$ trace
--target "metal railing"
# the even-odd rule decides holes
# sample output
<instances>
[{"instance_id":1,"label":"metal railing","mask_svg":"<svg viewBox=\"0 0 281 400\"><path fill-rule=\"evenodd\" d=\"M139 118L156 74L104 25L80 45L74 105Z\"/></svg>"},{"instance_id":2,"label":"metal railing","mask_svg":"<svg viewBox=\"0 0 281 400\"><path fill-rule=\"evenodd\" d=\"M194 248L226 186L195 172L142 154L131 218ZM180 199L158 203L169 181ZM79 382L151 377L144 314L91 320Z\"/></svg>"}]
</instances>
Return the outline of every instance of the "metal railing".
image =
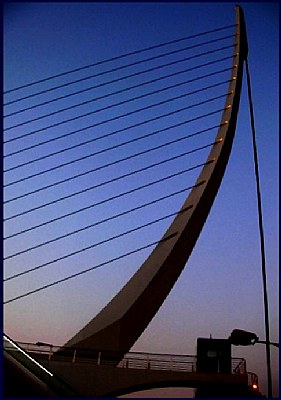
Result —
<instances>
[{"instance_id":1,"label":"metal railing","mask_svg":"<svg viewBox=\"0 0 281 400\"><path fill-rule=\"evenodd\" d=\"M123 359L119 362L118 367L123 368L145 369L156 370L166 370L182 372L196 372L196 356L188 355L155 354L136 352L130 352L125 355Z\"/></svg>"},{"instance_id":2,"label":"metal railing","mask_svg":"<svg viewBox=\"0 0 281 400\"><path fill-rule=\"evenodd\" d=\"M190 372L196 372L197 361L197 357L193 355L179 355L137 352L129 352L120 361L116 362L117 357L116 352L112 352L107 350L100 351L96 350L67 347L55 346L51 344L43 343L24 343L22 342L18 344L36 358L40 359L78 363L89 363L97 365L113 365L120 368L125 368L142 369ZM247 373L246 368L246 360L242 358L231 358L231 373L236 374L243 374Z\"/></svg>"},{"instance_id":3,"label":"metal railing","mask_svg":"<svg viewBox=\"0 0 281 400\"><path fill-rule=\"evenodd\" d=\"M97 365L111 365L120 368L125 368L182 372L196 372L197 361L197 357L193 355L179 355L137 352L130 352L125 355L122 360L116 363L116 353L108 351L97 351L89 349L78 349L67 347L55 346L51 344L36 342L38 343L14 342L4 334L4 350L6 351L19 361L28 366L28 369L32 371L45 382L54 388L62 390L66 392L70 389L69 394L73 389L68 388L66 384L62 382L44 367L36 361L40 359L76 363L85 363ZM254 373L246 371L246 360L242 358L231 358L231 374L247 374L248 380L248 385L255 389L258 389L258 376Z\"/></svg>"},{"instance_id":4,"label":"metal railing","mask_svg":"<svg viewBox=\"0 0 281 400\"><path fill-rule=\"evenodd\" d=\"M248 378L248 384L254 388L257 389L258 387L258 377L255 373L249 372L247 372Z\"/></svg>"}]
</instances>

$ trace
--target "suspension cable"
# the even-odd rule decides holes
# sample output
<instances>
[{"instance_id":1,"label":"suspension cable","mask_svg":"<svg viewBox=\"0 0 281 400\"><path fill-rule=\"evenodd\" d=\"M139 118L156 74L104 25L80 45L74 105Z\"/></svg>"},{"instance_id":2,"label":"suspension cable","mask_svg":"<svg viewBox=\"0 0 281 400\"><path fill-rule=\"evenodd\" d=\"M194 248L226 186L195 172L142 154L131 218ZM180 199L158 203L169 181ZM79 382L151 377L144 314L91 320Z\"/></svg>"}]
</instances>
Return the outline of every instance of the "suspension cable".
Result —
<instances>
[{"instance_id":1,"label":"suspension cable","mask_svg":"<svg viewBox=\"0 0 281 400\"><path fill-rule=\"evenodd\" d=\"M133 175L142 172L146 171L151 168L155 167L182 157L186 155L186 153L183 153L168 159L163 160L157 163L151 164L147 166L119 176L110 180L104 181L96 185L90 187L85 190L86 191L92 190L97 188L117 181ZM65 218L90 209L95 207L101 203L95 203L88 206L83 207L55 218L46 221L36 225L30 227L10 235L3 238L3 240L9 239L14 237L20 234L29 232L29 231L45 226L49 224ZM193 167L193 169L204 166L208 163L199 164ZM129 192L124 192L117 196L120 197L128 193ZM8 220L20 216L18 215L6 219L4 222ZM71 195L81 194L79 192ZM108 201L112 199L110 198L105 200ZM130 190L129 193L133 193ZM106 201L102 201L103 204Z\"/></svg>"},{"instance_id":2,"label":"suspension cable","mask_svg":"<svg viewBox=\"0 0 281 400\"><path fill-rule=\"evenodd\" d=\"M201 77L196 77L191 79L158 89L144 94L140 95L121 101L106 106L99 109L96 109L94 113L102 111L125 104L153 95L172 89L194 82L203 78ZM92 99L87 100L80 103L69 106L37 117L32 119L27 120L19 124L9 127L9 129L16 127L25 125L57 114L74 109L74 108L95 102L105 97L112 95L112 93L103 96ZM233 68L229 67L222 70L218 73L229 71ZM216 75L218 72L213 72L215 73L208 74L202 77L207 77ZM130 89L131 88L127 88L120 91L122 92ZM143 86L143 84L138 84L137 87ZM160 78L156 79L159 80Z\"/></svg>"},{"instance_id":3,"label":"suspension cable","mask_svg":"<svg viewBox=\"0 0 281 400\"><path fill-rule=\"evenodd\" d=\"M171 52L156 56L143 60L129 64L124 66L113 68L113 69L96 74L89 77L83 78L67 83L58 86L53 88L44 90L40 92L23 97L22 98L12 102L6 103L5 106L10 105L15 102L25 100L35 96L44 94L54 90L60 88L64 87L100 76L109 73L115 72L122 69L153 60L169 55L175 54L181 52L192 49L196 47L199 47L206 44L214 43L220 40L234 37L231 34L230 36L220 39L207 42L192 46L182 49L175 50ZM221 48L210 51L189 57L186 60L194 59L203 55L207 55L212 53L233 47L233 45L229 45ZM143 74L144 70L130 75L125 75L127 76L116 79L118 80L106 82L100 86L102 86L118 81ZM154 67L144 72L153 71L168 66L164 64L156 67ZM172 63L175 64L182 61L176 61ZM171 63L167 64L171 66ZM5 130L10 129L9 127Z\"/></svg>"},{"instance_id":4,"label":"suspension cable","mask_svg":"<svg viewBox=\"0 0 281 400\"><path fill-rule=\"evenodd\" d=\"M127 214L141 209L181 193L187 190L201 185L206 181L202 181L192 186L169 194L127 210L120 213L75 230L48 240L8 256L3 260L6 260L28 252L78 233L86 230L98 225L112 220ZM36 266L18 274L8 277L5 281L21 276L42 268L46 266L73 256L80 253L130 234L139 230L147 227L183 212L185 212L193 206L189 206L184 209L145 223L111 237L107 238L83 248L79 249L55 259ZM73 278L127 256L135 253L151 246L170 239L177 235L177 232L168 237L159 241L149 244L97 265L46 285L21 295L15 297L3 303L6 304L12 302L18 299L40 291L57 284ZM165 177L111 197L93 205L95 206L107 202L125 195L150 186L154 184L159 183L171 178L203 166L215 160L210 160L202 164L197 165L170 175ZM227 81L206 87L199 90L151 105L116 117L112 119L106 120L94 125L95 126L127 116L137 112L181 98L187 95L193 94L230 82L228 79ZM140 152L108 164L96 168L96 170L110 166L122 161L128 160L139 155L146 154L147 152L156 150L185 139L199 133L197 132L182 138L165 143L148 150ZM55 111L49 114L44 115L28 121L23 122L17 125L11 126L5 130L9 130L21 126L67 110L99 100L101 98L95 98L88 101ZM20 179L20 180L8 183L6 187L43 174L84 159L94 155L90 154L81 158L73 160L64 164L59 165L52 168ZM220 143L220 141L216 141L211 143L173 157L145 167L141 168L138 172L146 170L153 166L161 164L183 156L206 148L215 144ZM92 114L93 112L77 116L69 120L63 121L20 136L7 141L5 143L19 139L51 128ZM97 112L135 100L142 98L146 96L179 86L191 82L187 81L143 95L103 108L93 111ZM68 150L67 148L46 156L41 157L10 168L3 172L8 172L16 169L36 162ZM13 216L6 219L6 221L42 208L60 201L64 200L64 197L34 208ZM36 82L30 83L4 93L12 92L21 88L28 87L40 82L44 82L50 79L71 73L70 71L50 77L42 79ZM151 136L154 132L132 140L101 150L94 154L99 154L103 152L108 151L140 139L146 137ZM96 75L101 75L127 67L145 62L151 59L157 59L165 55L159 55L154 57L114 69ZM76 81L67 83L63 85L25 97L27 98L53 90L59 87L63 87L84 80L92 78L88 77ZM226 96L224 94L184 108L185 109L194 107L220 98ZM5 116L10 116L38 107L43 104L35 105ZM31 230L36 228L32 227L7 237L5 239L10 238ZM134 171L106 182L107 183L123 178L125 176L131 175L137 171ZM6 201L7 203L31 194L31 192ZM206 42L204 44L216 42L224 39L229 37L226 37ZM48 225L46 224L62 218L59 217L45 223L39 224L39 226ZM162 131L184 124L182 122L171 127L159 130ZM186 49L180 49L166 54L172 54L186 50ZM91 67L85 66L71 71L73 72ZM44 104L59 100L58 98L42 103ZM199 47L203 43L194 46L190 46L188 49ZM40 188L32 192L32 194L45 189ZM11 104L23 99L23 98L5 104ZM84 91L93 90L93 87L82 90ZM27 148L29 149L34 146L43 145L41 143ZM73 93L65 96L69 97L77 93ZM140 50L130 53L133 54L140 52ZM78 194L76 193L66 197L67 198ZM86 143L78 144L75 148ZM151 47L151 48L160 47L161 45ZM127 88L120 92L132 89ZM116 94L112 93L104 97ZM56 186L58 182L50 186ZM106 183L102 182L98 187ZM208 130L198 131L201 133ZM96 65L103 62L100 62L92 65ZM66 98L63 95L60 99ZM126 55L116 57L121 58ZM179 38L177 41L184 40ZM219 51L214 49L212 52ZM197 77L195 80L202 79ZM129 78L127 76L121 79ZM90 128L81 128L84 130ZM106 135L112 135L112 132ZM97 140L100 138L96 138L92 140ZM90 173L88 171L82 174ZM180 113L181 110L175 111ZM156 69L162 68L158 66ZM199 68L195 66L193 69ZM155 80L165 79L159 78ZM166 114L169 115L175 112ZM76 209L75 213L79 212ZM82 192L90 189L88 188ZM18 151L12 154L20 152ZM191 120L199 119L197 118ZM73 213L68 214L73 215Z\"/></svg>"},{"instance_id":5,"label":"suspension cable","mask_svg":"<svg viewBox=\"0 0 281 400\"><path fill-rule=\"evenodd\" d=\"M90 142L98 141L109 137L143 125L175 114L182 111L186 110L186 107L180 109L148 119L122 128L97 137L91 139ZM45 144L56 141L56 140L67 137L88 129L95 127L95 124L87 127L72 131L62 136L51 139L22 149L6 155L9 156L26 151ZM191 122L197 119L203 118L211 115L224 109L220 109L210 113L204 114L193 119L185 120L185 122ZM87 145L88 141L82 143Z\"/></svg>"},{"instance_id":6,"label":"suspension cable","mask_svg":"<svg viewBox=\"0 0 281 400\"><path fill-rule=\"evenodd\" d=\"M32 227L30 227L21 231L5 237L2 239L5 240L10 239L23 233L29 232L33 230L51 223L52 221L48 221ZM88 225L87 228L82 228L78 230L72 231L72 232L43 243L35 247L31 247L24 251L32 250L37 247L41 247L43 245L48 244L56 240L61 239L89 228L94 225ZM159 165L172 160L180 158L187 155L191 153L190 151L188 152L182 153L170 159L159 162L157 165ZM206 163L198 164L178 173L180 174L192 171L207 164ZM113 179L115 181L135 174L136 171L131 172ZM140 208L145 207L148 205L153 204L157 201L160 201L168 197L166 196L150 203L145 204L141 207L134 208L133 211ZM155 167L155 163L144 168L142 168L142 172L150 168ZM66 217L66 215L62 215L64 216L56 217L56 221L60 220ZM67 216L71 216L78 213L76 209L75 211L68 214ZM95 186L101 186L108 182L108 181ZM200 148L200 150L209 146L209 144ZM86 208L92 208L96 205L91 205ZM212 143L215 144L220 143L219 141ZM22 254L24 252L21 252L14 255ZM167 196L170 197L174 195L174 194ZM104 221L110 220L109 218ZM198 151L198 149L195 150ZM124 214L119 214L122 215Z\"/></svg>"},{"instance_id":7,"label":"suspension cable","mask_svg":"<svg viewBox=\"0 0 281 400\"><path fill-rule=\"evenodd\" d=\"M110 70L101 72L97 74L85 78L81 78L71 82L65 83L55 87L48 89L43 90L35 94L31 94L29 95L5 104L5 106L9 105L16 102L28 99L35 96L47 93L54 90L71 85L103 75L109 73L115 72L122 69L140 64L170 55L178 53L189 50L208 44L215 43L221 40L225 40L226 39L231 38L235 35L230 35L219 39L215 39L207 42L196 44L198 45L190 46L185 48L172 51L168 53L161 54L157 56L152 57L119 67L114 68ZM126 75L125 77L121 78L116 81L111 81L104 84L120 81L120 80L129 78L133 76L139 75L143 73L142 71L130 75ZM165 67L167 65L161 65L149 70L151 71ZM209 54L218 50L209 51L203 54L205 55ZM232 45L221 48L223 49L233 47ZM197 56L192 56L191 58L195 58ZM199 58L202 55L198 55Z\"/></svg>"},{"instance_id":8,"label":"suspension cable","mask_svg":"<svg viewBox=\"0 0 281 400\"><path fill-rule=\"evenodd\" d=\"M212 50L191 56L178 60L174 61L161 65L141 71L135 72L131 74L105 82L100 84L94 87L96 88L108 85L114 83L122 81L126 79L138 76L143 74L161 69L172 65L179 64L185 61L190 61L190 60L214 53L231 48L237 44L226 46L225 46L218 49ZM189 70L201 68L203 66L208 65L211 63L207 63L191 68ZM21 125L15 125L4 129L5 133L7 131L17 127ZM25 100L36 95L33 94L32 95L26 96L20 100ZM38 93L42 94L46 92L49 92L51 89ZM71 84L71 83L68 83L63 86L67 86ZM77 83L79 81L74 81L76 82L71 82L73 83ZM230 57L225 57L228 58L232 58L232 56L228 56Z\"/></svg>"},{"instance_id":9,"label":"suspension cable","mask_svg":"<svg viewBox=\"0 0 281 400\"><path fill-rule=\"evenodd\" d=\"M70 74L76 72L83 70L109 62L124 58L133 55L146 51L165 46L166 45L172 44L189 39L190 39L211 33L217 32L223 30L234 27L236 25L234 24L207 31L201 33L188 36L163 43L147 47L143 49L137 50L121 55L84 66L54 75L50 76L49 77L32 82L3 92L6 94L12 92L40 83L56 78Z\"/></svg>"},{"instance_id":10,"label":"suspension cable","mask_svg":"<svg viewBox=\"0 0 281 400\"><path fill-rule=\"evenodd\" d=\"M91 115L97 111L92 111L94 112L90 112L83 114L79 115L70 119L64 120L54 124L49 125L40 129L33 131L30 132L21 136L18 136L17 139L20 138L27 136L31 134L40 132L66 123L69 122ZM25 125L25 122L24 122L5 128L4 131L5 133L10 130L14 128L16 128ZM202 67L202 65L196 66L189 69L189 71L197 69ZM169 65L176 63L183 62L181 61L183 60L175 62L169 63ZM208 66L211 64L206 62L203 66ZM160 68L161 67L156 67L152 69L149 70L156 70ZM112 83L120 80L121 78L118 79L109 83ZM128 75L123 78L126 79L131 76L129 75ZM232 58L232 56L229 56L225 58ZM9 141L4 141L5 144ZM191 57L195 59L195 56ZM15 140L15 139L16 138L12 139ZM232 47L234 46L229 46Z\"/></svg>"},{"instance_id":11,"label":"suspension cable","mask_svg":"<svg viewBox=\"0 0 281 400\"><path fill-rule=\"evenodd\" d=\"M111 109L111 108L126 104L143 98L175 88L185 85L194 81L193 79L188 79L190 80L185 81L159 89L155 90L151 92L136 96L122 101L105 106L97 109L92 112L92 114ZM29 123L37 121L42 119L73 108L78 107L75 105L59 110L55 111L46 115L40 116L35 118L31 120L26 121L20 124L21 126ZM219 83L204 87L188 93L183 96L195 94L208 89L216 87L229 82L229 80L223 81ZM97 100L95 98L79 104L79 106L83 104L84 105L92 102ZM168 100L168 101L172 101L175 99L181 98L182 96L178 97L175 97ZM227 71L231 70L231 68L228 68Z\"/></svg>"},{"instance_id":12,"label":"suspension cable","mask_svg":"<svg viewBox=\"0 0 281 400\"><path fill-rule=\"evenodd\" d=\"M142 209L145 208L182 193L193 188L195 186L191 186L174 192L137 206L99 221L95 222L74 230L65 234L58 236L22 250L3 258L5 260L10 259L44 246L53 243L71 236L89 229L110 221ZM189 168L188 172L189 172L200 166L195 166L196 167ZM199 165L206 165L206 163Z\"/></svg>"},{"instance_id":13,"label":"suspension cable","mask_svg":"<svg viewBox=\"0 0 281 400\"><path fill-rule=\"evenodd\" d=\"M36 289L15 297L5 302L3 302L3 304L7 304L15 301L19 299L30 295L46 289L55 285L66 281L96 269L114 262L141 251L153 246L157 245L158 243L162 243L173 238L174 237L179 233L175 232L167 237L160 240L161 241L156 241L131 251L99 264L64 278L53 282ZM185 208L182 212L187 211Z\"/></svg>"},{"instance_id":14,"label":"suspension cable","mask_svg":"<svg viewBox=\"0 0 281 400\"><path fill-rule=\"evenodd\" d=\"M178 214L179 212L177 211L158 218L146 223L133 228L119 234L100 241L72 252L59 257L41 264L34 267L28 270L22 272L21 275L30 273L46 267L47 266L63 260L91 249L114 240L132 233L145 228L154 224L162 221ZM202 181L201 184L203 183ZM18 273L17 276L19 275Z\"/></svg>"},{"instance_id":15,"label":"suspension cable","mask_svg":"<svg viewBox=\"0 0 281 400\"><path fill-rule=\"evenodd\" d=\"M153 83L157 82L161 80L180 75L189 71L189 69L185 69L183 70L160 77L138 84L123 88L123 89L97 97L92 101L96 101L118 94L123 93L127 91ZM5 118L13 116L23 112L31 110L39 107L45 105L64 99L68 98L72 96L90 91L100 86L101 85L93 86L88 88L77 91L72 93L57 97L53 99L39 103L13 112L4 116ZM211 76L211 74L208 74L203 77ZM197 80L201 78L196 78L193 80ZM219 60L221 61L225 59ZM218 60L215 61L218 62ZM216 73L211 73L214 74Z\"/></svg>"},{"instance_id":16,"label":"suspension cable","mask_svg":"<svg viewBox=\"0 0 281 400\"><path fill-rule=\"evenodd\" d=\"M66 148L68 149L63 149L54 153L49 154L26 162L6 169L3 172L5 173L36 162L51 157L49 156L60 154L64 152L70 148ZM199 93L208 89L218 87L227 83L231 81L230 80L226 80L212 85L206 86L202 88L187 93L183 95L177 96L171 99L168 99L167 102L171 101L187 96ZM96 112L103 110L108 109L114 106L116 104L109 106L96 110ZM76 148L81 146L81 143L78 144L70 147L71 149ZM159 92L162 91L169 89L169 87L165 88L159 89ZM127 100L120 103L117 105L126 103L131 100ZM146 96L150 94L146 94L138 97L139 98L145 97ZM178 84L173 87L177 86L179 86L182 84ZM139 112L136 110L134 110L134 112ZM159 106L159 103L155 104ZM87 141L88 143L91 141ZM187 82L182 83L183 84ZM189 80L188 83L190 82Z\"/></svg>"},{"instance_id":17,"label":"suspension cable","mask_svg":"<svg viewBox=\"0 0 281 400\"><path fill-rule=\"evenodd\" d=\"M85 189L80 191L66 196L60 197L60 198L44 204L32 208L9 217L5 219L5 221L10 220L29 213L46 207L57 203L68 198L75 196L78 194L84 193L89 190L91 190L91 188L87 188ZM182 170L180 173L169 175L169 176L153 182L128 191L112 197L99 202L98 205L102 204L106 202L128 194L131 193L135 192L135 191L152 185L163 181L169 179L182 173L184 173ZM192 152L199 151L205 148L209 147L215 143L221 143L219 142L214 142L212 143L193 150L189 152Z\"/></svg>"},{"instance_id":18,"label":"suspension cable","mask_svg":"<svg viewBox=\"0 0 281 400\"><path fill-rule=\"evenodd\" d=\"M5 170L2 172L7 172L14 169L40 161L63 153L86 145L87 144L91 143L100 139L104 138L104 136L100 137L97 137L80 142L77 144L66 147L63 148L54 152L49 152L46 154L37 158L33 158L32 160L26 162ZM27 148L19 150L16 151L3 156L5 158L9 157L16 154L21 153L22 155L22 152L34 147L34 145ZM212 75L214 74L209 74L206 76ZM125 143L129 143L132 141L129 141ZM178 126L178 124L177 124L173 126ZM55 139L51 139L52 142ZM136 140L140 140L138 139L133 139ZM42 144L41 142L39 145ZM191 81L194 82L194 80Z\"/></svg>"},{"instance_id":19,"label":"suspension cable","mask_svg":"<svg viewBox=\"0 0 281 400\"><path fill-rule=\"evenodd\" d=\"M88 158L92 157L92 153L88 155L84 156L55 166L39 172L28 175L27 176L11 182L4 185L2 186L6 187L25 181L44 174L58 169L72 164L82 160L88 159ZM196 103L187 107L185 107L189 109L203 104L209 103L208 102L216 100L225 96L225 94L223 94L204 101L199 102L201 103ZM168 101L163 101L162 104L167 102ZM131 112L127 114L130 114L134 112ZM178 97L183 97L182 95Z\"/></svg>"},{"instance_id":20,"label":"suspension cable","mask_svg":"<svg viewBox=\"0 0 281 400\"><path fill-rule=\"evenodd\" d=\"M98 170L94 168L55 182L41 187L14 197L10 199L3 201L3 205L9 203L39 192L70 181L87 175ZM126 145L144 139L151 137L160 133L165 132L170 129L184 125L195 120L193 118L174 125L169 126L149 133L119 144L104 149L96 152L95 155L103 153ZM101 184L94 186L95 188L105 184L113 182L124 177L130 176L131 174L136 173L161 164L168 161L175 159L177 156L165 160L157 163L152 164L151 166L145 167L123 175L119 177L106 181ZM179 139L175 139L175 141L185 140L210 131L216 128L222 127L225 123L220 124L212 126L205 129L194 132ZM206 114L200 117L202 118L213 115L224 110L225 108Z\"/></svg>"},{"instance_id":21,"label":"suspension cable","mask_svg":"<svg viewBox=\"0 0 281 400\"><path fill-rule=\"evenodd\" d=\"M97 126L97 124L92 124L85 127L72 131L69 132L60 136L56 136L56 137L30 146L19 150L8 154L7 156L10 156L18 153L22 153L24 151L35 148L35 147L43 145L72 135L89 129ZM12 142L37 133L41 131L41 130L37 131L33 131L18 137L7 140L3 142L4 144ZM158 117L160 116L154 118L131 126L131 127L135 127L147 122L151 122L162 117L163 116ZM163 117L166 116L173 115L170 113L166 114L164 114ZM47 127L42 129L42 131L46 130L48 128ZM179 111L183 111L185 109L180 109ZM175 111L171 113L173 113L178 112L176 111Z\"/></svg>"}]
</instances>

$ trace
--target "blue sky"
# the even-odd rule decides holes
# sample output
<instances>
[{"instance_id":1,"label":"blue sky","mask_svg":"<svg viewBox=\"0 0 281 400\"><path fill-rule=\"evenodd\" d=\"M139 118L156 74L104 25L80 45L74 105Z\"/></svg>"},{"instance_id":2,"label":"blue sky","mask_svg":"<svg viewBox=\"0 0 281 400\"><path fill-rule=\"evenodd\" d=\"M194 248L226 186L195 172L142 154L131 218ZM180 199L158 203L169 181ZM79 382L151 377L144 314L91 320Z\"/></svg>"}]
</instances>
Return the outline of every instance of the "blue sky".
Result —
<instances>
[{"instance_id":1,"label":"blue sky","mask_svg":"<svg viewBox=\"0 0 281 400\"><path fill-rule=\"evenodd\" d=\"M254 332L264 340L263 304L256 196L247 89L244 79L235 140L227 169L220 189L203 230L185 269L161 308L132 350L176 354L195 354L197 337L227 338L233 329L238 328ZM17 3L6 5L4 16L4 88L8 90L47 77L130 52L234 23L234 3L172 3ZM278 341L278 95L279 8L277 3L241 3L245 15L249 46L249 60L254 106L263 205L270 317L271 341ZM91 272L78 278L6 305L4 309L4 331L15 340L27 342L42 341L59 345L63 344L88 322L121 288L149 254L150 250ZM9 276L125 230L131 227L177 210L185 199L185 192L167 201L109 225L88 230L80 234L7 260L4 266L4 275ZM112 242L41 270L5 283L4 294L7 299L103 261L116 254L121 254L142 244L159 240L172 218L120 241ZM145 190L134 196L89 211L5 241L6 256L113 214L193 184L198 173L196 169L184 180L180 177L167 184L155 186L156 190ZM174 163L167 163L164 169L157 169L83 194L5 223L5 235L12 234L59 215L102 200L117 192L128 190L134 185L162 177L182 167L180 159ZM6 200L88 169L160 143L160 137L150 139L91 158L6 188L4 194ZM136 158L111 170L104 169L95 175L89 174L74 182L8 203L5 208L6 218L28 209L142 166L143 159ZM17 151L46 139L53 139L72 130L76 130L150 103L145 99L112 108L6 144L4 154ZM134 114L125 121L120 119L45 145L5 158L5 169L90 138L95 134L100 136L140 121L138 114ZM117 135L6 173L5 184L39 171L119 143L121 138ZM9 130L3 136L7 140L92 110L106 107L116 101L124 101L129 95L123 93L115 100L110 98ZM246 357L248 370L258 374L262 392L266 393L265 347L257 344L250 348L233 348L233 357ZM129 139L222 107L225 101L219 101L179 115L131 130ZM81 101L90 100L92 92L87 92L76 99L72 98L5 118L5 128ZM77 90L85 89L90 82L84 81L71 86L5 107L6 114ZM120 60L53 80L59 84L123 64ZM148 164L185 151L184 145L178 144L160 153L152 152L144 158ZM220 118L218 114L194 123L184 131L188 133L216 125ZM99 96L123 89L125 84L120 81L97 89L94 93ZM278 351L272 347L272 365L275 395L278 390ZM189 97L156 109L160 114L190 104ZM214 137L213 132L210 137L200 136L187 149L211 143ZM26 96L34 92L35 86L5 96L5 101L12 101L17 95ZM201 83L172 89L175 96L196 89ZM188 159L188 165L204 162L208 150ZM206 81L206 86L229 79L227 72ZM225 84L207 92L209 97L225 93ZM184 137L183 128L171 130L167 138ZM207 93L191 97L191 103L203 101ZM91 81L95 85L106 82L106 75ZM211 67L210 72L231 65L226 60L218 67ZM128 81L130 85L137 85L143 78L139 76ZM166 99L168 95L164 92L152 98L158 101ZM160 65L159 60L145 63L145 68ZM185 79L200 75L198 71L184 74ZM113 80L124 75L121 70L110 75ZM167 74L184 67L180 65L168 68ZM37 85L42 91L50 86L50 82ZM153 118L155 110L145 112L145 118ZM160 77L157 72L146 76L146 80ZM232 44L232 39L225 39L219 46ZM135 94L149 93L153 86ZM143 54L131 59L140 60ZM146 57L155 55L151 50ZM233 54L226 49L224 55Z\"/></svg>"}]
</instances>

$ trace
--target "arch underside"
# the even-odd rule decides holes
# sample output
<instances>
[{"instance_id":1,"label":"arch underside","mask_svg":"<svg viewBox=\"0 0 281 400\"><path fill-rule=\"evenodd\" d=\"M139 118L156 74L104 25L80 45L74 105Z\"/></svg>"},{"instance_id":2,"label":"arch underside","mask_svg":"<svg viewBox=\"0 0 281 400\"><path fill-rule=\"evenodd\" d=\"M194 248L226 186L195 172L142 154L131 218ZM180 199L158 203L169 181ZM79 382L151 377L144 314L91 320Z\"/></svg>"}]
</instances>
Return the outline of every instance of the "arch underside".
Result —
<instances>
[{"instance_id":1,"label":"arch underside","mask_svg":"<svg viewBox=\"0 0 281 400\"><path fill-rule=\"evenodd\" d=\"M146 382L118 389L112 392L106 393L98 397L105 398L114 398L130 394L137 392L148 391L154 389L163 389L167 388L176 389L174 388L188 389L206 388L206 384L208 384L208 390L211 391L212 389L216 390L218 386L214 385L210 385L210 382L199 385L197 384L199 383L192 380L183 379L174 381L170 380L164 381ZM241 392L246 394L248 387L248 385L244 383L240 385L236 383L232 385L230 384L225 384L219 383L219 391L227 393L232 393L233 397L240 397Z\"/></svg>"},{"instance_id":2,"label":"arch underside","mask_svg":"<svg viewBox=\"0 0 281 400\"><path fill-rule=\"evenodd\" d=\"M242 389L246 390L248 383L247 374L201 373L194 372L180 371L145 369L117 368L113 366L100 365L84 363L75 363L40 359L40 363L44 366L49 369L58 377L82 397L101 398L99 397L111 398L131 393L137 391L160 388L174 387L197 388L209 386L207 388L218 387L225 387L229 390Z\"/></svg>"},{"instance_id":3,"label":"arch underside","mask_svg":"<svg viewBox=\"0 0 281 400\"><path fill-rule=\"evenodd\" d=\"M243 62L247 55L247 42L243 14L241 8L236 6L236 30L232 72L224 109L215 142L206 162L193 188L176 217L154 250L135 274L106 307L72 338L64 346L95 350L108 350L112 352L112 356L117 362L127 353L155 315L181 273L194 247L209 213L223 177L231 150L236 127L243 73Z\"/></svg>"}]
</instances>

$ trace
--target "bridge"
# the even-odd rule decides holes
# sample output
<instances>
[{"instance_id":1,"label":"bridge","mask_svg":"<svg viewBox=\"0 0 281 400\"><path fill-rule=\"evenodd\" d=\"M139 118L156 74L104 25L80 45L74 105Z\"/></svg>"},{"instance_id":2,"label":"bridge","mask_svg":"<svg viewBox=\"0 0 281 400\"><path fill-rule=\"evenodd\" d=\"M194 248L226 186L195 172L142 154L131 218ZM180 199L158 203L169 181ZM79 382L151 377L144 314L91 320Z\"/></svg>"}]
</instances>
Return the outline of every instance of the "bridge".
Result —
<instances>
[{"instance_id":1,"label":"bridge","mask_svg":"<svg viewBox=\"0 0 281 400\"><path fill-rule=\"evenodd\" d=\"M43 390L41 387L41 394L45 397L52 397L56 394L72 397L115 397L135 391L159 387L190 387L199 389L208 387L209 391L216 390L219 386L221 393L231 393L236 396L256 397L258 393L257 389L252 389L258 387L258 378L255 374L247 372L245 359L237 358L231 358L231 373L210 373L198 372L196 356L164 354L154 354L135 352L128 352L116 366L112 354L108 351L96 352L92 350L65 348L63 354L61 346L52 346L42 343L14 343L8 338L4 336L4 346L5 352L17 359L30 370L48 387ZM31 358L26 358L20 349L24 350ZM10 393L16 393L9 387ZM32 395L32 389L29 389L29 394ZM48 392L47 388L53 392Z\"/></svg>"},{"instance_id":2,"label":"bridge","mask_svg":"<svg viewBox=\"0 0 281 400\"><path fill-rule=\"evenodd\" d=\"M103 219L68 232L64 231L56 238L49 238L47 230L45 241L22 248L20 239L16 244L16 251L11 245L4 261L9 262L41 250L45 246L54 246L59 241L133 212L138 211L177 195L190 191L179 210L113 235L81 248L45 261L40 261L38 265L21 270L5 278L5 282L13 281L67 259L135 232L167 219L172 220L161 239L144 245L83 270L13 297L5 301L7 305L111 263L151 247L155 247L138 270L114 298L93 318L62 346L44 353L36 346L29 344L21 344L48 373L47 385L51 384L54 375L71 397L71 392L86 397L101 397L114 396L145 388L169 386L201 387L207 385L210 389L220 387L233 393L244 393L252 385L247 374L245 360L234 360L231 373L203 373L197 371L194 356L169 355L134 353L130 350L157 312L182 272L200 235L220 186L230 154L234 137L239 106L244 63L247 57L248 46L243 12L240 7L236 7L235 32L232 36L231 57L221 58L233 60L230 68L221 70L231 75L226 81L200 88L200 92L222 85L228 85L225 93L200 102L201 106L219 98L224 100L224 107L186 121L195 121L220 111L221 120L210 128L218 132L213 141L169 158L131 170L82 190L20 211L8 216L5 221L11 221L23 216L27 217L26 227L14 232L14 225L10 223L5 241L14 240L19 237L93 207L92 203L84 207L30 226L27 215L90 190L107 185L163 165L174 160L206 149L210 150L205 161L180 171L170 174L108 198L97 201L94 206L119 198L159 183L164 187L164 182L190 171L201 170L194 184L110 216L107 208ZM202 129L185 137L159 144L149 149L130 155L51 184L38 188L31 187L28 192L13 192L6 204L22 201L29 205L27 198L74 179L110 166L114 168L116 164L165 147L210 130ZM20 173L5 185L9 189L18 184L24 185L30 179L42 179L43 174L52 173L60 168L74 164L73 160L40 171L36 170L22 178ZM7 174L65 152L98 139L94 138L58 151L10 166L5 170ZM133 142L164 132L166 127L145 135L103 149L79 158L75 162L114 150ZM76 105L8 126L5 133L19 129L24 125L37 123L62 112L72 110ZM49 125L9 139L6 143L11 143L88 115L88 113ZM15 149L5 157L15 156L57 139L56 137L19 150ZM103 135L108 137L145 123L140 122ZM7 348L7 359L13 362L9 355L18 353L16 344L9 342L13 348ZM108 119L106 123L129 116L137 111L131 111ZM97 113L130 101L125 100L116 104L96 109ZM36 105L5 115L10 117L37 107ZM211 78L219 72L211 72L195 79ZM66 134L69 136L87 128L80 128ZM137 112L155 107L150 105L140 108ZM194 103L183 108L185 110L199 105ZM149 94L136 96L133 100L142 99ZM89 126L94 127L102 125L104 120ZM170 100L163 100L157 104L166 105ZM179 99L186 95L180 94L172 100ZM147 123L161 117L152 117Z\"/></svg>"}]
</instances>

